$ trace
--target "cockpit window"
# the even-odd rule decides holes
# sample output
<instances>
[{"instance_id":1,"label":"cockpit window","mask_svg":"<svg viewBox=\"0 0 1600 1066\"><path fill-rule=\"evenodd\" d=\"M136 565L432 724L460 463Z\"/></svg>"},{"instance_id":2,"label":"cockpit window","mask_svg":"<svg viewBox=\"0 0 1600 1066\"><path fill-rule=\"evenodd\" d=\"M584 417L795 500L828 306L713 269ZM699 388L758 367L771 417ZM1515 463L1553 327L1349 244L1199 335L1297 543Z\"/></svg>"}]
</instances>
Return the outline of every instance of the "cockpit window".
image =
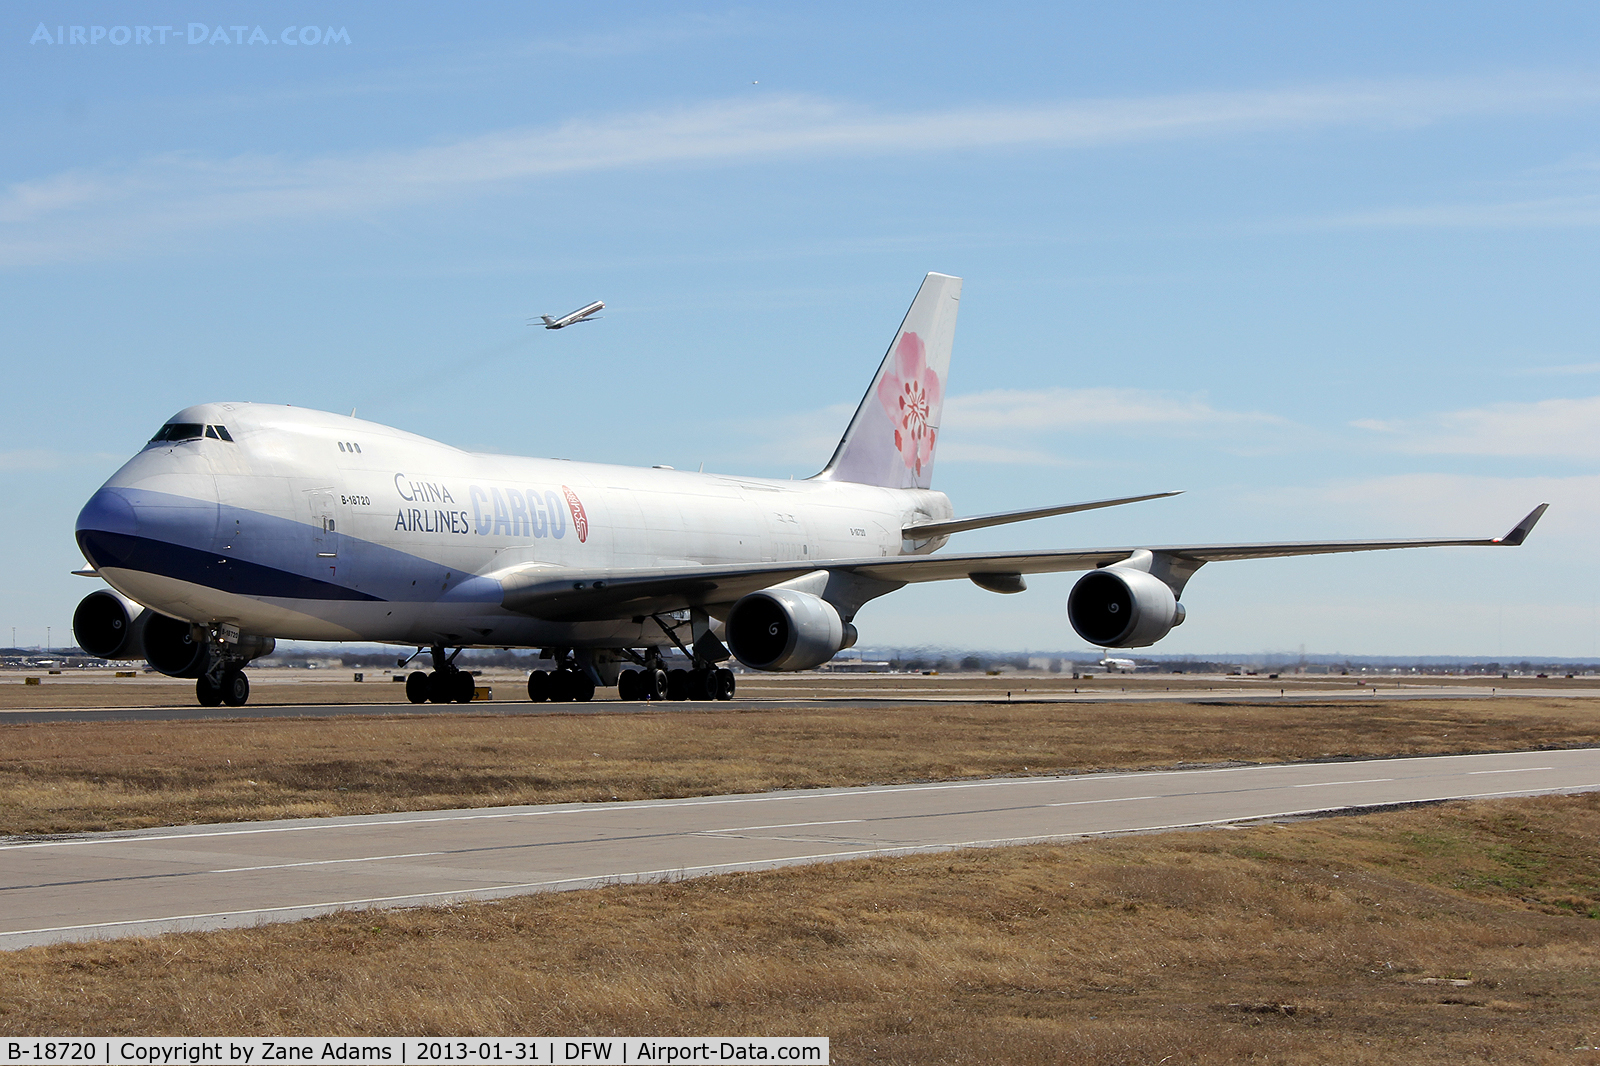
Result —
<instances>
[{"instance_id":1,"label":"cockpit window","mask_svg":"<svg viewBox=\"0 0 1600 1066\"><path fill-rule=\"evenodd\" d=\"M163 426L151 439L150 443L167 442L176 442L197 439L203 435L204 425L195 423L170 423Z\"/></svg>"},{"instance_id":2,"label":"cockpit window","mask_svg":"<svg viewBox=\"0 0 1600 1066\"><path fill-rule=\"evenodd\" d=\"M205 437L233 443L233 439L226 427L191 423L170 423L163 426L150 440L149 444L180 442L198 439Z\"/></svg>"}]
</instances>

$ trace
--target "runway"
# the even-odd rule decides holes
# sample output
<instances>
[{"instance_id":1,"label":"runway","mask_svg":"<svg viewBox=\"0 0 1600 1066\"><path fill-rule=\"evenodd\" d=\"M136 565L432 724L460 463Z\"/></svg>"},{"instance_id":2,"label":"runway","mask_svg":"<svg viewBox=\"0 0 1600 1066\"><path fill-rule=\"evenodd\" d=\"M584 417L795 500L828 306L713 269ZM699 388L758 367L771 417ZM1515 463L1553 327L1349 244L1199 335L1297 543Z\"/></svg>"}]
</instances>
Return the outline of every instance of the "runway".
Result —
<instances>
[{"instance_id":1,"label":"runway","mask_svg":"<svg viewBox=\"0 0 1600 1066\"><path fill-rule=\"evenodd\" d=\"M1212 825L1408 803L1600 790L1600 747L1568 750L1030 778L784 792L625 803L511 807L307 820L209 825L45 839L9 839L0 846L0 948L184 930L241 927L358 908L419 905L893 854Z\"/></svg>"}]
</instances>

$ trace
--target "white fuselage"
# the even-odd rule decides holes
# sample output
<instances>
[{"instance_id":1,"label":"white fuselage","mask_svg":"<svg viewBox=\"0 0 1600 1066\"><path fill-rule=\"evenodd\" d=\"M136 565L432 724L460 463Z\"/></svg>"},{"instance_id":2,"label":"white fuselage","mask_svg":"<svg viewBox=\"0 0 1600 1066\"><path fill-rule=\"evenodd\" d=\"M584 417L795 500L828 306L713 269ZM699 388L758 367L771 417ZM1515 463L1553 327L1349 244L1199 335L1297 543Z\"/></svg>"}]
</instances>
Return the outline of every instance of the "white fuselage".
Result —
<instances>
[{"instance_id":1,"label":"white fuselage","mask_svg":"<svg viewBox=\"0 0 1600 1066\"><path fill-rule=\"evenodd\" d=\"M661 630L644 618L555 623L506 610L497 574L532 566L590 571L893 556L930 551L944 542L906 543L900 531L908 524L949 519L953 513L943 493L821 480L785 481L473 453L375 423L304 409L243 403L216 403L187 408L171 421L224 427L232 441L211 437L151 444L121 468L85 507L77 528L85 553L112 587L159 612L197 623L226 623L259 635L293 639L358 640L412 644L603 647L659 642Z\"/></svg>"}]
</instances>

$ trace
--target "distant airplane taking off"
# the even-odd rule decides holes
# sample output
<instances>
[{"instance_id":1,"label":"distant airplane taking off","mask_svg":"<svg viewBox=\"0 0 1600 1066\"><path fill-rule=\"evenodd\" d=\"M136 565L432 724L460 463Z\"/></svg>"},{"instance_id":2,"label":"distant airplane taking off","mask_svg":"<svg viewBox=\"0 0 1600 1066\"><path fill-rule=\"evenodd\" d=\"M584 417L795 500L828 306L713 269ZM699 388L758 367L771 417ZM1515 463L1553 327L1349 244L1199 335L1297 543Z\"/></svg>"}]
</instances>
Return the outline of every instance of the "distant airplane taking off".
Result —
<instances>
[{"instance_id":1,"label":"distant airplane taking off","mask_svg":"<svg viewBox=\"0 0 1600 1066\"><path fill-rule=\"evenodd\" d=\"M78 642L91 656L142 658L168 676L194 679L201 704L240 706L249 696L244 666L273 650L276 639L377 642L428 649L434 669L409 675L405 692L414 703L472 701L474 678L455 661L463 648L536 648L554 670L532 670L527 691L531 700L588 701L599 686L616 686L621 699L729 699L735 689L730 657L757 671L798 671L817 667L857 641L856 618L864 604L913 583L964 579L995 593L1021 593L1028 574L1085 571L1066 600L1068 620L1084 641L1104 649L1148 648L1186 619L1180 597L1195 572L1211 562L1449 545L1520 546L1546 508L1541 504L1503 536L1238 544L1153 544L1012 551L942 551L950 537L966 531L1155 499L1163 492L958 517L948 496L931 488L962 280L930 272L906 314L832 457L815 476L795 481L474 453L384 425L297 407L238 402L207 402L176 412L90 499L77 519L76 536L90 574L109 583L82 600L72 622ZM758 355L751 372L797 379L806 368L775 369ZM560 329L602 308L597 302L546 325ZM669 669L664 650L674 646L691 669Z\"/></svg>"},{"instance_id":2,"label":"distant airplane taking off","mask_svg":"<svg viewBox=\"0 0 1600 1066\"><path fill-rule=\"evenodd\" d=\"M603 301L596 301L579 309L558 318L553 317L547 314L540 316L546 329L556 330L582 322L593 321L590 317L606 307Z\"/></svg>"}]
</instances>

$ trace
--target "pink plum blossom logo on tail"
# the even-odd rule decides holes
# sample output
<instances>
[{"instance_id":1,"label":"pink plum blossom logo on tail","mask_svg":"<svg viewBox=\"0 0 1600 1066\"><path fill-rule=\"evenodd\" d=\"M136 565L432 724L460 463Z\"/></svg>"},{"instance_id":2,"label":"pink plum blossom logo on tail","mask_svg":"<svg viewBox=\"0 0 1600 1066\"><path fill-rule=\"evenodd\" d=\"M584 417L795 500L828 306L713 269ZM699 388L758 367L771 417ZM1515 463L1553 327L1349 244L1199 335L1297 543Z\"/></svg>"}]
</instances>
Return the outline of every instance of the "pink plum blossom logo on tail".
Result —
<instances>
[{"instance_id":1,"label":"pink plum blossom logo on tail","mask_svg":"<svg viewBox=\"0 0 1600 1066\"><path fill-rule=\"evenodd\" d=\"M877 391L878 398L894 426L894 443L906 466L920 479L925 466L931 463L935 443L936 429L928 423L935 412L941 408L942 386L938 376L925 362L925 343L915 332L902 333L897 345L893 362L880 381Z\"/></svg>"}]
</instances>

